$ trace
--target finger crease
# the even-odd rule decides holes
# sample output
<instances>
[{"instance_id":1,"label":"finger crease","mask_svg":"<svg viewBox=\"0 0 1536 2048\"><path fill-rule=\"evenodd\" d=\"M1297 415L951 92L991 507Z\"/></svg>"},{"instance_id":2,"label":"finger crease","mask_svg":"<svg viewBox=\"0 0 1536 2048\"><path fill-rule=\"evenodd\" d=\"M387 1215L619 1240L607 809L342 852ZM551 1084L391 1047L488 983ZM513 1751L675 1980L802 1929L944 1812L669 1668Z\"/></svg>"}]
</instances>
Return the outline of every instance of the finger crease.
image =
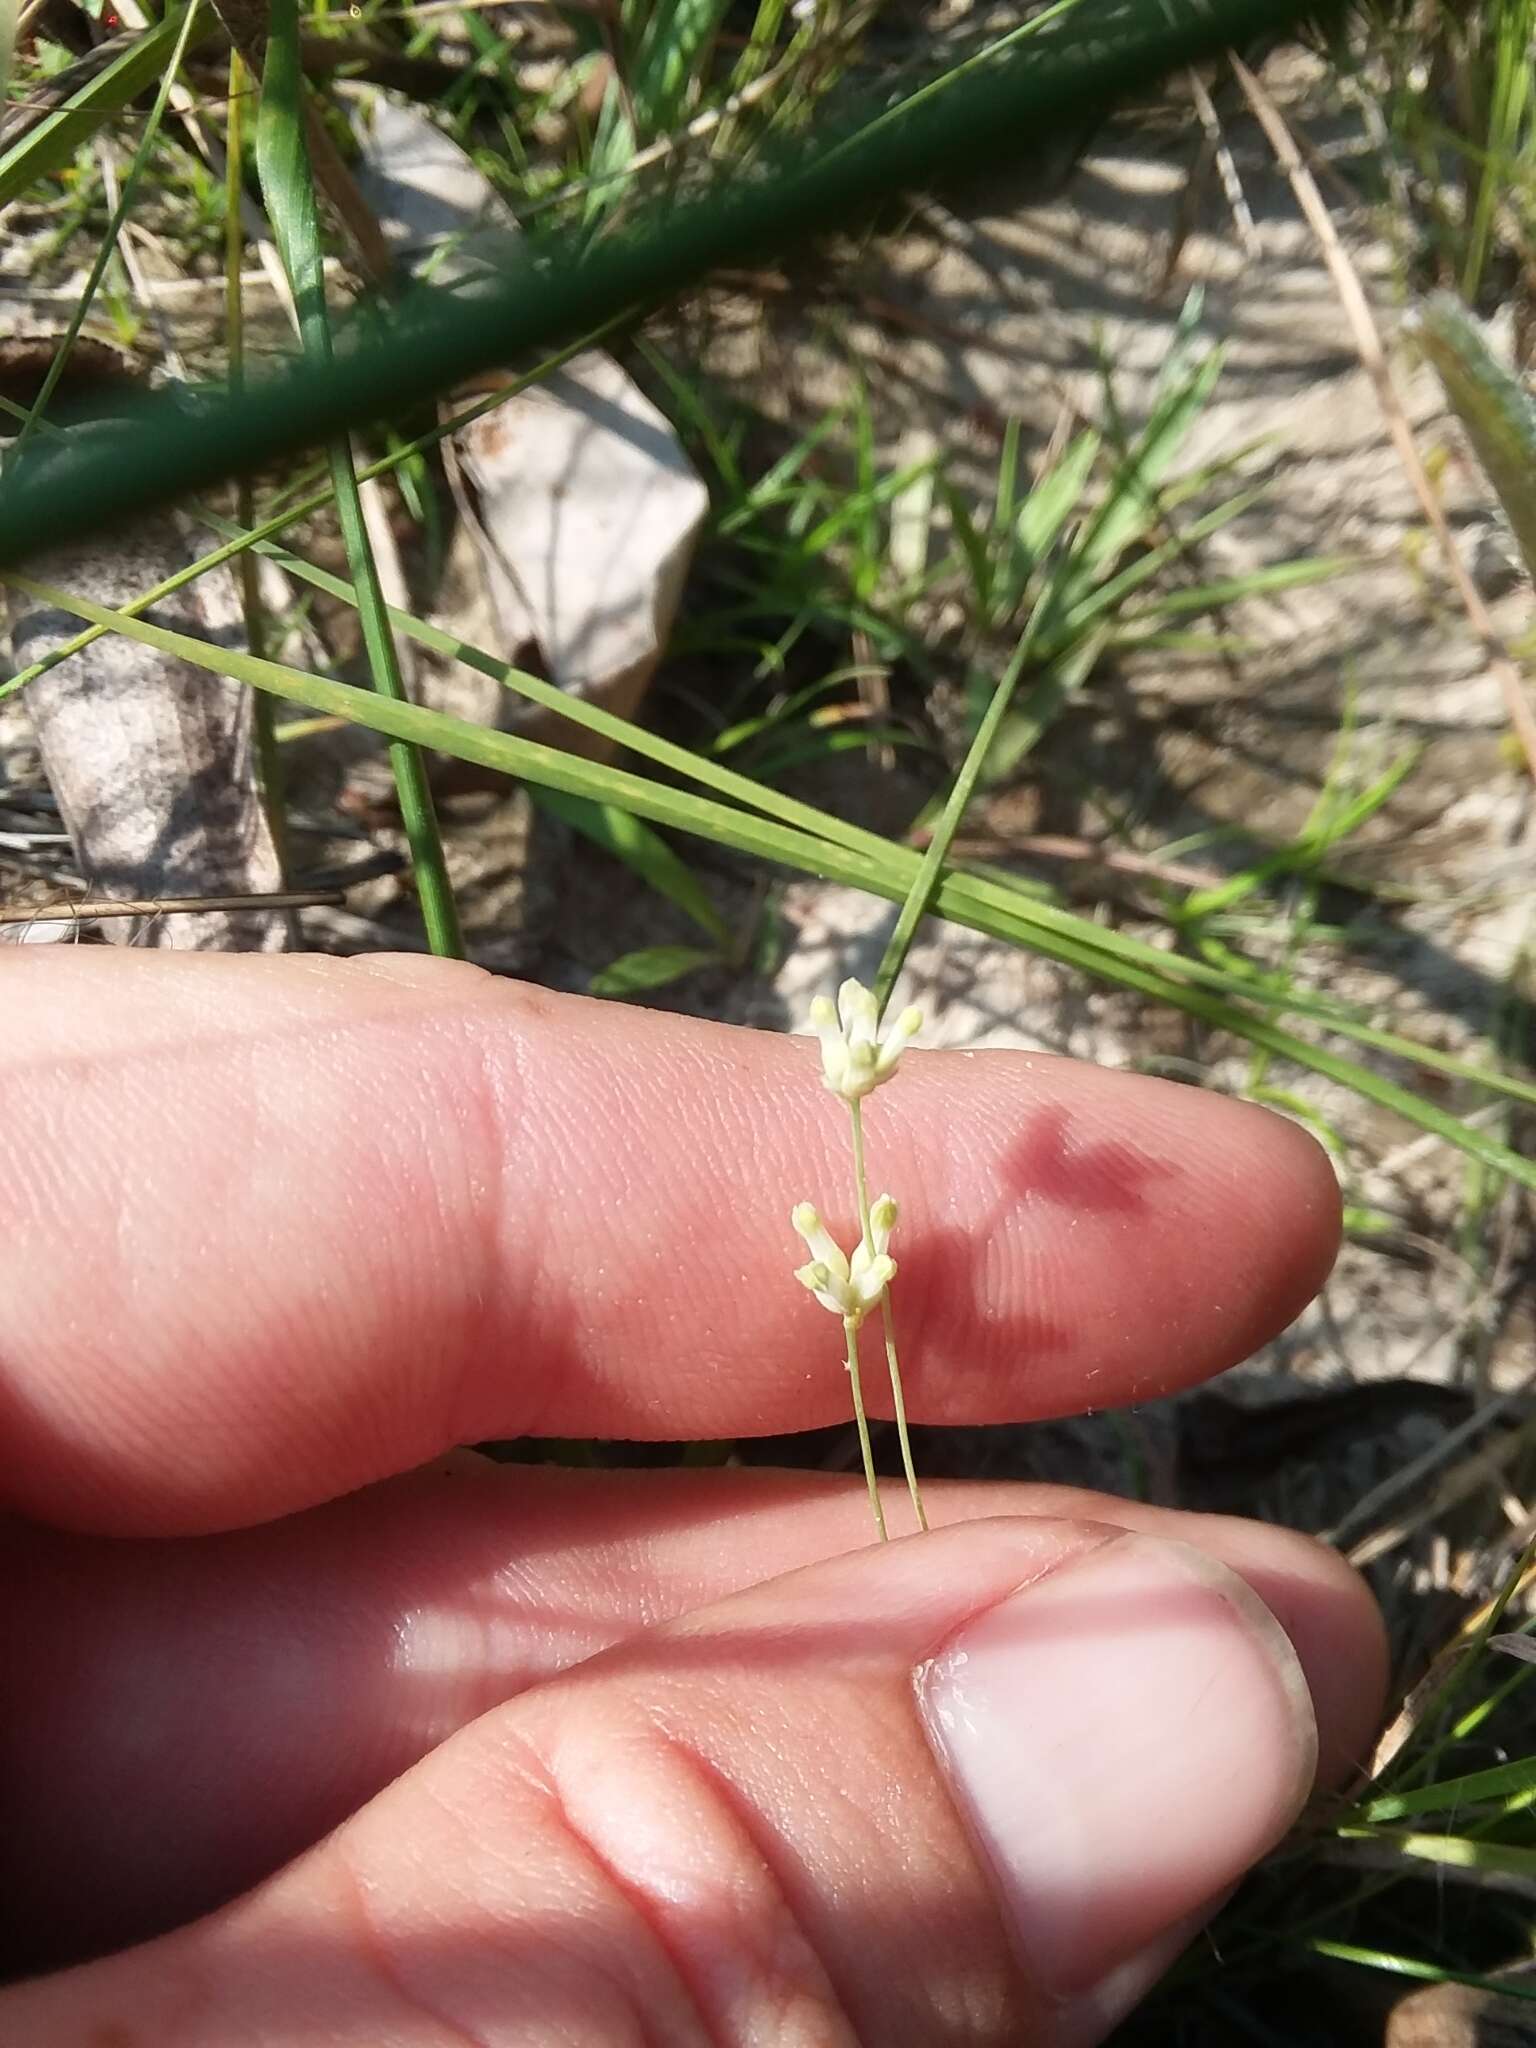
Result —
<instances>
[{"instance_id":1,"label":"finger crease","mask_svg":"<svg viewBox=\"0 0 1536 2048\"><path fill-rule=\"evenodd\" d=\"M715 2033L696 1994L692 1978L667 1933L664 1918L653 1898L617 1868L570 1809L557 1776L529 1742L514 1731L507 1731L518 1748L533 1788L544 1796L548 1818L581 1860L595 1870L607 1886L631 1907L662 1960L682 2000L696 2022L700 2040L713 2048L734 2048ZM639 1998L631 1999L643 2048L681 2048L674 2034L661 2043L651 2032Z\"/></svg>"},{"instance_id":2,"label":"finger crease","mask_svg":"<svg viewBox=\"0 0 1536 2048\"><path fill-rule=\"evenodd\" d=\"M332 1838L331 1849L342 1879L363 1960L402 2011L424 2017L441 2030L445 2040L459 2044L459 2048L492 2048L487 2038L466 2028L463 2023L437 2008L406 1983L391 1954L389 1940L378 1925L363 1882L348 1853L345 1833Z\"/></svg>"},{"instance_id":3,"label":"finger crease","mask_svg":"<svg viewBox=\"0 0 1536 2048\"><path fill-rule=\"evenodd\" d=\"M819 1981L812 1987L833 2030L827 2037L827 2048L856 2048L862 2037L852 2021L850 2000L829 1957L812 1930L811 1916L796 1904L796 1887L774 1830L719 1767L679 1737L658 1727L655 1736L682 1766L693 1773L736 1825L772 1891L774 1903L786 1922L795 1929Z\"/></svg>"}]
</instances>

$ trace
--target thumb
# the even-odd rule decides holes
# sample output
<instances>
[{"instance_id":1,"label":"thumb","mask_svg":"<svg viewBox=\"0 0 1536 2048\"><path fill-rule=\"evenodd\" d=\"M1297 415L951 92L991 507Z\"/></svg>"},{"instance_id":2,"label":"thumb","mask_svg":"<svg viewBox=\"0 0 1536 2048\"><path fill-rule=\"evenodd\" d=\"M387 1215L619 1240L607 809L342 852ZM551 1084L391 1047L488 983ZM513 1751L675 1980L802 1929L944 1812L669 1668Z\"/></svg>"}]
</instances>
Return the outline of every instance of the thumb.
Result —
<instances>
[{"instance_id":1,"label":"thumb","mask_svg":"<svg viewBox=\"0 0 1536 2048\"><path fill-rule=\"evenodd\" d=\"M43 2048L123 2037L181 2047L323 2041L416 2048L452 2039L597 2048L658 2041L680 2048L756 2043L1072 2048L1098 2041L1167 1965L1211 1903L1287 1830L1311 1788L1318 1740L1307 1680L1290 1639L1244 1579L1189 1545L1070 1520L1019 1519L958 1526L806 1568L663 1627L529 1691L463 1729L301 1860L222 1912L141 1949L0 1994L0 2037ZM1359 1692L1378 1684L1368 1596L1336 1560L1298 1541L1286 1611L1313 1609L1317 1639L1360 1641ZM421 1615L402 1636L400 1656L420 1669L462 1651L462 1617Z\"/></svg>"}]
</instances>

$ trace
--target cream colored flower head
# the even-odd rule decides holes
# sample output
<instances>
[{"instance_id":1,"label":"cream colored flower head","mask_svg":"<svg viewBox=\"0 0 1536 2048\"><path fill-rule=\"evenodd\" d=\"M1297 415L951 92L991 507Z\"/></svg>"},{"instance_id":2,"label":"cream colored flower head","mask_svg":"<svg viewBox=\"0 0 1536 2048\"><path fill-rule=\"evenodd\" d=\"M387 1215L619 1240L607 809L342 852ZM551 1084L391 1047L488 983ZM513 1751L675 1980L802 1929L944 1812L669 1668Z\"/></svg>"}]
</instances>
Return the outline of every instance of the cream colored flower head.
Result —
<instances>
[{"instance_id":1,"label":"cream colored flower head","mask_svg":"<svg viewBox=\"0 0 1536 2048\"><path fill-rule=\"evenodd\" d=\"M884 1195L871 1207L869 1236L861 1238L850 1259L831 1236L813 1205L807 1202L795 1206L791 1223L812 1254L811 1262L797 1269L795 1276L825 1308L857 1326L875 1305L896 1274L896 1263L888 1254L888 1244L897 1219L897 1205L891 1196Z\"/></svg>"},{"instance_id":2,"label":"cream colored flower head","mask_svg":"<svg viewBox=\"0 0 1536 2048\"><path fill-rule=\"evenodd\" d=\"M829 997L816 997L811 1007L811 1021L820 1041L824 1086L850 1103L858 1102L891 1075L906 1045L923 1026L922 1012L911 1006L903 1010L882 1038L879 1034L879 1010L874 994L852 977L842 984L835 1005Z\"/></svg>"}]
</instances>

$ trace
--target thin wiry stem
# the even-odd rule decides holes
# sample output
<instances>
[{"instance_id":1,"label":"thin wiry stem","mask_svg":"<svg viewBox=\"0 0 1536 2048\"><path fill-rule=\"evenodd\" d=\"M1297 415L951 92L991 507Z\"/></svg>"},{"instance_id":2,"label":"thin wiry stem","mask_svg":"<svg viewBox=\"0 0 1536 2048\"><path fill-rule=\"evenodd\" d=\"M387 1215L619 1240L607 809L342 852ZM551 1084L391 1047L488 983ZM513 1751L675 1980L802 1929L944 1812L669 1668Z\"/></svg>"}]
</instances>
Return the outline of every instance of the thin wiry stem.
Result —
<instances>
[{"instance_id":1,"label":"thin wiry stem","mask_svg":"<svg viewBox=\"0 0 1536 2048\"><path fill-rule=\"evenodd\" d=\"M888 1541L888 1533L875 1469L862 1388L858 1344L858 1321L852 1317L844 1317L844 1325L847 1348L846 1366L849 1375L853 1408L870 1503L880 1542Z\"/></svg>"},{"instance_id":2,"label":"thin wiry stem","mask_svg":"<svg viewBox=\"0 0 1536 2048\"><path fill-rule=\"evenodd\" d=\"M922 1500L911 1447L902 1380L898 1361L893 1312L887 1288L882 1293L880 1306L894 1416L903 1469L918 1528L925 1532L929 1526ZM870 1237L871 1222L862 1120L862 1104L856 1100L849 1104L851 1122L856 1188L861 1233L866 1239Z\"/></svg>"}]
</instances>

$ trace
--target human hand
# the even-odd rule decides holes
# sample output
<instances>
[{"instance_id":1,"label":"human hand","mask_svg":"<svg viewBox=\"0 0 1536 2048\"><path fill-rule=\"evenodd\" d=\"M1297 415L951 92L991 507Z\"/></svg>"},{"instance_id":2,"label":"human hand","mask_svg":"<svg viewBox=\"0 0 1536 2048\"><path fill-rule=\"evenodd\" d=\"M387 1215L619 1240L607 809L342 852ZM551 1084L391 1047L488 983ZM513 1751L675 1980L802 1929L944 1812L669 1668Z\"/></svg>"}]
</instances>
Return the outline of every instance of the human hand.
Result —
<instances>
[{"instance_id":1,"label":"human hand","mask_svg":"<svg viewBox=\"0 0 1536 2048\"><path fill-rule=\"evenodd\" d=\"M1383 1690L1381 1630L1365 1590L1336 1558L1290 1532L1032 1485L929 1485L932 1534L875 1547L860 1481L758 1471L599 1473L496 1466L450 1446L507 1435L738 1437L839 1421L848 1395L825 1315L792 1281L791 1202L846 1180L845 1139L807 1044L554 997L440 963L135 955L17 953L0 970L0 1535L12 1680L0 1740L11 1971L55 1969L0 1993L7 2048L439 2043L1071 2048L1098 2040L1168 1964L1216 1900L1369 1743ZM1018 1419L1157 1396L1221 1370L1288 1321L1327 1272L1339 1216L1331 1169L1306 1137L1276 1117L1199 1092L1039 1057L912 1054L870 1134L876 1174L902 1195L901 1334L912 1413L933 1423Z\"/></svg>"}]
</instances>

